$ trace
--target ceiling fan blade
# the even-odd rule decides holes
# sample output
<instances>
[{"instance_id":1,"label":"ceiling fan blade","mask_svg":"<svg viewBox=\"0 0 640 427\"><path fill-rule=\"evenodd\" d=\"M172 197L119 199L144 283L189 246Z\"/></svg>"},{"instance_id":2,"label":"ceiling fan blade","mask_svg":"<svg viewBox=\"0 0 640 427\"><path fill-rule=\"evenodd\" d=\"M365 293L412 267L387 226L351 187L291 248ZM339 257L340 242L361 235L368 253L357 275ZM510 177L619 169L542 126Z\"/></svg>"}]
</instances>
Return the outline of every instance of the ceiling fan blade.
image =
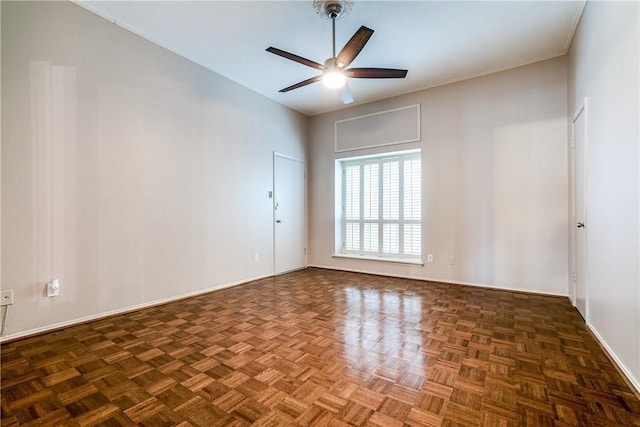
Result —
<instances>
[{"instance_id":1,"label":"ceiling fan blade","mask_svg":"<svg viewBox=\"0 0 640 427\"><path fill-rule=\"evenodd\" d=\"M354 100L351 90L348 84L346 82L339 90L339 94L343 103L345 104L349 104L353 102Z\"/></svg>"},{"instance_id":2,"label":"ceiling fan blade","mask_svg":"<svg viewBox=\"0 0 640 427\"><path fill-rule=\"evenodd\" d=\"M295 89L299 88L318 81L322 79L322 78L321 74L320 76L316 76L306 80L300 82L280 90L278 91L283 93Z\"/></svg>"},{"instance_id":3,"label":"ceiling fan blade","mask_svg":"<svg viewBox=\"0 0 640 427\"><path fill-rule=\"evenodd\" d=\"M352 62L364 47L375 30L373 30L362 25L345 45L336 58L336 63L339 67L344 69L346 67Z\"/></svg>"},{"instance_id":4,"label":"ceiling fan blade","mask_svg":"<svg viewBox=\"0 0 640 427\"><path fill-rule=\"evenodd\" d=\"M305 58L282 50L274 47L268 47L266 51L285 58L316 69L323 70L324 66L314 61Z\"/></svg>"},{"instance_id":5,"label":"ceiling fan blade","mask_svg":"<svg viewBox=\"0 0 640 427\"><path fill-rule=\"evenodd\" d=\"M353 68L345 70L345 76L353 78L405 78L408 70L397 69L379 68Z\"/></svg>"}]
</instances>

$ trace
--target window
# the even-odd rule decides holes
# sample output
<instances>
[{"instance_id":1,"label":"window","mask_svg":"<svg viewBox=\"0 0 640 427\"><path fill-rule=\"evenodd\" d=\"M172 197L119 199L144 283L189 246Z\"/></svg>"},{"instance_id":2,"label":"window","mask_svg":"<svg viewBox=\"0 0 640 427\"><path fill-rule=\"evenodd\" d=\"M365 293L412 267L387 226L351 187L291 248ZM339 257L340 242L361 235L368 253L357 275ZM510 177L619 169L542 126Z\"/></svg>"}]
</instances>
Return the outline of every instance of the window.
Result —
<instances>
[{"instance_id":1,"label":"window","mask_svg":"<svg viewBox=\"0 0 640 427\"><path fill-rule=\"evenodd\" d=\"M380 156L345 159L340 161L342 176L342 253L365 256L374 256L386 258L417 259L421 257L422 240L421 227L421 161L420 152L413 151Z\"/></svg>"}]
</instances>

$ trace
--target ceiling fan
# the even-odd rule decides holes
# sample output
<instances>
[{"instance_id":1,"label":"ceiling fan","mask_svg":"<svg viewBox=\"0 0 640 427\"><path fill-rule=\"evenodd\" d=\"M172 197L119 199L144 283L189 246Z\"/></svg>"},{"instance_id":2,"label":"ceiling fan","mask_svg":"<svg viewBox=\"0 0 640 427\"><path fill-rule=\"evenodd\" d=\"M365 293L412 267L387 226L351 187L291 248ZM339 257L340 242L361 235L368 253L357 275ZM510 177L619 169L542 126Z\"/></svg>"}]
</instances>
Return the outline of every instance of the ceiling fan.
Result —
<instances>
[{"instance_id":1,"label":"ceiling fan","mask_svg":"<svg viewBox=\"0 0 640 427\"><path fill-rule=\"evenodd\" d=\"M352 0L314 0L314 7L317 13L326 18L331 19L333 40L332 47L333 56L321 64L305 58L274 47L268 47L266 51L285 58L322 71L322 74L297 83L282 89L278 92L287 92L322 80L326 87L338 89L343 103L348 104L353 102L353 96L345 78L370 78L374 79L391 78L404 78L408 70L384 68L347 68L362 50L375 30L362 26L360 27L337 55L335 45L335 22L337 18L343 16L351 10L353 4Z\"/></svg>"}]
</instances>

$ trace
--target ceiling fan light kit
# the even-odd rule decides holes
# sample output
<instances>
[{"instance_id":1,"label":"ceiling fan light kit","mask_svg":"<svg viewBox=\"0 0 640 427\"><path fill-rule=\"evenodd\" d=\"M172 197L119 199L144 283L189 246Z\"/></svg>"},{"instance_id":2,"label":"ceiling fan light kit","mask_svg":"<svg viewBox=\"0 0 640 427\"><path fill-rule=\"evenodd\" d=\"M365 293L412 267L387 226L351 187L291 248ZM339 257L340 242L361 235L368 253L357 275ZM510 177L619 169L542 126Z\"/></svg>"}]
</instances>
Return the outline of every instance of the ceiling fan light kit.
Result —
<instances>
[{"instance_id":1,"label":"ceiling fan light kit","mask_svg":"<svg viewBox=\"0 0 640 427\"><path fill-rule=\"evenodd\" d=\"M342 71L337 64L335 64L334 58L329 58L325 63L322 78L323 83L325 87L334 89L344 86L346 82L346 78L343 71Z\"/></svg>"},{"instance_id":2,"label":"ceiling fan light kit","mask_svg":"<svg viewBox=\"0 0 640 427\"><path fill-rule=\"evenodd\" d=\"M333 88L331 89L339 88L345 85L346 81L346 78L343 73L334 71L330 72L324 73L322 78L324 86L328 88Z\"/></svg>"},{"instance_id":3,"label":"ceiling fan light kit","mask_svg":"<svg viewBox=\"0 0 640 427\"><path fill-rule=\"evenodd\" d=\"M332 20L332 50L333 56L325 61L324 65L297 55L272 47L267 48L266 51L285 58L322 71L322 75L310 78L280 90L279 92L287 92L321 80L326 87L340 90L340 96L345 105L354 101L349 87L346 83L346 78L404 78L408 70L381 68L347 68L362 50L374 31L364 26L360 27L337 55L335 45L335 20L350 13L353 7L353 0L314 0L313 6L316 11L321 17Z\"/></svg>"}]
</instances>

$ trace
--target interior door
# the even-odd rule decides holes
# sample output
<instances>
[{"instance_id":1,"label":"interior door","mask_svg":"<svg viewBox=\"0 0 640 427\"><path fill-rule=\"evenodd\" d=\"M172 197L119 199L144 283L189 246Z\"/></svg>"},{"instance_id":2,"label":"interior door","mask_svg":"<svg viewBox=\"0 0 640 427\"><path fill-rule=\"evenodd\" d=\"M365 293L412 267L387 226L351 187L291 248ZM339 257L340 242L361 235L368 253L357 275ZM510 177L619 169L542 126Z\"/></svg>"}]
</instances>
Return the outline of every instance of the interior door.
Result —
<instances>
[{"instance_id":1,"label":"interior door","mask_svg":"<svg viewBox=\"0 0 640 427\"><path fill-rule=\"evenodd\" d=\"M289 271L306 268L306 254L305 187L305 162L278 153L274 153L274 274L281 274Z\"/></svg>"},{"instance_id":2,"label":"interior door","mask_svg":"<svg viewBox=\"0 0 640 427\"><path fill-rule=\"evenodd\" d=\"M586 105L578 112L573 121L573 128L574 186L574 271L573 277L574 289L574 305L584 318L587 319L587 262L586 258L587 250L586 196Z\"/></svg>"}]
</instances>

